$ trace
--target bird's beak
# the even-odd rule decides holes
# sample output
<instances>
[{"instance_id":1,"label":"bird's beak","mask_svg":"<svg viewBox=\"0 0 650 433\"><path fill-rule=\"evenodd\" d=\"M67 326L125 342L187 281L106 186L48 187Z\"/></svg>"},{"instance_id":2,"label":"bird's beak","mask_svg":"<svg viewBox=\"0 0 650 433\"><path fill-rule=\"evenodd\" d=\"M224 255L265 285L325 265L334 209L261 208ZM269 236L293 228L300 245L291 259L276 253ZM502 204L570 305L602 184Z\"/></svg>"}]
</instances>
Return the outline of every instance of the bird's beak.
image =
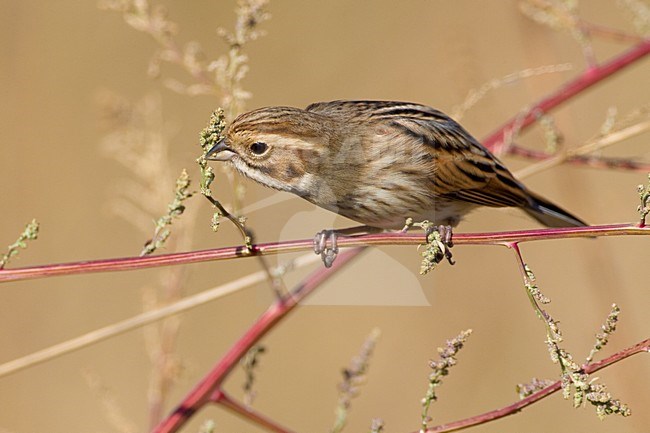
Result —
<instances>
[{"instance_id":1,"label":"bird's beak","mask_svg":"<svg viewBox=\"0 0 650 433\"><path fill-rule=\"evenodd\" d=\"M227 146L224 138L215 145L206 153L206 159L210 160L219 161L228 161L232 159L236 154L231 148Z\"/></svg>"}]
</instances>

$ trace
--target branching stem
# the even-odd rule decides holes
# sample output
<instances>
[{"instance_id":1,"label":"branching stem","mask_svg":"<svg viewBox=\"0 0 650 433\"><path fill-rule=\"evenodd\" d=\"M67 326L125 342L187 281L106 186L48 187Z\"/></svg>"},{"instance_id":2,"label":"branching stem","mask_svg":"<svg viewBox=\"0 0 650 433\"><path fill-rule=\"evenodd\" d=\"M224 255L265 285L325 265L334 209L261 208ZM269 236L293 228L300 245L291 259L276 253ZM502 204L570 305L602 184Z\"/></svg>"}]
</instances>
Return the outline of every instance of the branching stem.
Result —
<instances>
[{"instance_id":1,"label":"branching stem","mask_svg":"<svg viewBox=\"0 0 650 433\"><path fill-rule=\"evenodd\" d=\"M189 420L191 416L207 403L215 400L215 392L219 392L223 382L242 357L265 335L281 320L285 317L305 298L315 290L324 282L361 253L365 248L356 248L340 254L331 268L320 268L311 274L282 299L276 300L258 319L217 363L183 400L179 406L159 425L154 429L154 433L168 433L175 432ZM247 417L253 421L258 420Z\"/></svg>"},{"instance_id":2,"label":"branching stem","mask_svg":"<svg viewBox=\"0 0 650 433\"><path fill-rule=\"evenodd\" d=\"M448 423L438 425L428 429L425 433L439 433L457 431L515 414L534 403L551 395L561 389L561 381L559 380L525 398L502 408L490 411L464 419ZM646 352L650 352L650 339L646 339L632 346L620 351L609 357L599 361L583 366L583 371L588 374L593 373L616 363L636 354Z\"/></svg>"}]
</instances>

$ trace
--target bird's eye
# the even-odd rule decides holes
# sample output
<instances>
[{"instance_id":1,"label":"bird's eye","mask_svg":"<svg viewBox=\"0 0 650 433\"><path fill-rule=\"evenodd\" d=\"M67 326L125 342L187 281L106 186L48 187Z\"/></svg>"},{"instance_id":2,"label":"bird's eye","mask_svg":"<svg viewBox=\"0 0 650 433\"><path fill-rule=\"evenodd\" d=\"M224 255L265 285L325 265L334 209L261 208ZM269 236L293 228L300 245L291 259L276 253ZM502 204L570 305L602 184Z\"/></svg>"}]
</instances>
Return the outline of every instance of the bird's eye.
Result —
<instances>
[{"instance_id":1,"label":"bird's eye","mask_svg":"<svg viewBox=\"0 0 650 433\"><path fill-rule=\"evenodd\" d=\"M261 155L265 153L267 151L268 147L267 143L261 142L254 142L250 147L251 152L257 155Z\"/></svg>"}]
</instances>

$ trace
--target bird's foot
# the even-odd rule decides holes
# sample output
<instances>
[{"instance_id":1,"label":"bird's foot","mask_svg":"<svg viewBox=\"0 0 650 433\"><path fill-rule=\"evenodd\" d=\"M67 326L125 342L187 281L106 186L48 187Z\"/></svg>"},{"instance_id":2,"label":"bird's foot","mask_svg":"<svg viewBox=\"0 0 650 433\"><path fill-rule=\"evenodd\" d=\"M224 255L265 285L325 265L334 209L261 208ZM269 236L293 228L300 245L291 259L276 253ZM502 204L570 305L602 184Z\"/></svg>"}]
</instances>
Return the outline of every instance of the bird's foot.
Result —
<instances>
[{"instance_id":1,"label":"bird's foot","mask_svg":"<svg viewBox=\"0 0 650 433\"><path fill-rule=\"evenodd\" d=\"M334 230L323 230L314 236L314 251L318 256L319 254L326 268L330 268L335 260L339 251L337 243L338 233Z\"/></svg>"},{"instance_id":2,"label":"bird's foot","mask_svg":"<svg viewBox=\"0 0 650 433\"><path fill-rule=\"evenodd\" d=\"M451 226L441 225L437 226L425 221L419 225L425 232L426 240L426 244L420 247L427 247L421 252L422 258L420 273L422 275L426 274L432 270L445 258L452 266L455 263L452 257L451 248L453 246L452 237L452 230Z\"/></svg>"},{"instance_id":3,"label":"bird's foot","mask_svg":"<svg viewBox=\"0 0 650 433\"><path fill-rule=\"evenodd\" d=\"M381 232L382 229L374 227L363 225L334 230L333 229L323 230L315 235L314 242L314 250L317 255L321 255L324 264L327 268L331 267L339 251L337 241L339 237L349 237L365 233L374 233Z\"/></svg>"},{"instance_id":4,"label":"bird's foot","mask_svg":"<svg viewBox=\"0 0 650 433\"><path fill-rule=\"evenodd\" d=\"M439 225L437 226L429 226L425 228L425 234L428 241L433 232L438 232L439 238L437 241L439 253L439 257L436 258L439 263L444 258L452 265L456 264L452 257L451 249L453 246L453 239L452 241L453 231L451 225Z\"/></svg>"},{"instance_id":5,"label":"bird's foot","mask_svg":"<svg viewBox=\"0 0 650 433\"><path fill-rule=\"evenodd\" d=\"M412 218L407 218L405 225L400 233L407 233L413 227L418 227L424 230L426 239L429 246L430 256L428 260L436 264L445 259L452 265L456 264L452 257L451 249L453 246L453 230L451 225L436 225L427 220L420 222L414 222Z\"/></svg>"}]
</instances>

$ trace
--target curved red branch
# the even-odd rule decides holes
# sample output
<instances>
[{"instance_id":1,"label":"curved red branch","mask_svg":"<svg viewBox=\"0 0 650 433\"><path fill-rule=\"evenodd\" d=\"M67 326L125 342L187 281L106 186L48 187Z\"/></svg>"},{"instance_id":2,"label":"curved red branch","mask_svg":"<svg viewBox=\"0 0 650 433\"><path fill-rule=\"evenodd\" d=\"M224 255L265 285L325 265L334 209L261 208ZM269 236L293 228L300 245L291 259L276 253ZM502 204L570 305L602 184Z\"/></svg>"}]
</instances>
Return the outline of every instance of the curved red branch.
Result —
<instances>
[{"instance_id":1,"label":"curved red branch","mask_svg":"<svg viewBox=\"0 0 650 433\"><path fill-rule=\"evenodd\" d=\"M459 430L505 417L516 413L528 406L558 391L561 387L561 382L557 381L533 394L510 405L465 419L449 423L443 424L427 429L426 433L438 433L455 431ZM631 347L625 349L611 356L600 361L583 366L583 371L588 374L592 373L611 365L637 353L646 352L650 351L650 339L646 339Z\"/></svg>"},{"instance_id":2,"label":"curved red branch","mask_svg":"<svg viewBox=\"0 0 650 433\"><path fill-rule=\"evenodd\" d=\"M522 129L527 127L536 121L539 115L545 113L558 106L592 86L599 83L637 61L650 54L650 39L647 39L620 55L603 64L587 69L576 78L565 84L553 93L545 97L527 109L524 115L516 115L481 142L490 150L498 152L504 143L505 139L515 128Z\"/></svg>"}]
</instances>

